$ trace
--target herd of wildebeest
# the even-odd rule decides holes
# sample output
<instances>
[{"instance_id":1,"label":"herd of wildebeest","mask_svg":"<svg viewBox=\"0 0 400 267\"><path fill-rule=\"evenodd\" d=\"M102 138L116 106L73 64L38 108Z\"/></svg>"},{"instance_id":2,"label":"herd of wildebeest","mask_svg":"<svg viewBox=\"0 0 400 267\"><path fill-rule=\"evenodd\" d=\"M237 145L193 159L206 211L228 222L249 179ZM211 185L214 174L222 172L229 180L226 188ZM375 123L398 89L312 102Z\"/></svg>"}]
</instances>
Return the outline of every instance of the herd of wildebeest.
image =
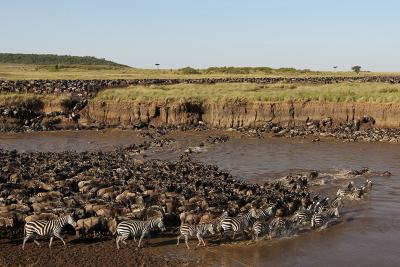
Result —
<instances>
[{"instance_id":1,"label":"herd of wildebeest","mask_svg":"<svg viewBox=\"0 0 400 267\"><path fill-rule=\"evenodd\" d=\"M207 234L220 236L224 243L231 234L231 238L250 239L269 238L296 235L300 230L326 227L339 218L343 204L348 200L359 200L369 193L372 187L372 181L368 180L359 187L350 181L345 187L339 189L336 196L329 198L312 191L312 186L319 178L319 173L315 171L290 175L261 184L249 183L226 172L213 165L207 165L193 160L185 153L178 161L146 160L137 159L137 146L116 148L112 151L76 152L69 151L56 153L23 152L0 150L0 234L3 239L15 240L24 237L24 242L42 236L61 238L67 233L74 233L80 238L116 238L118 248L120 243L125 244L128 237L140 237L139 246L143 237L152 235L160 230L172 232L186 240L191 236L197 236L199 243L205 245L204 238ZM368 168L357 171L349 172L347 176L352 177L368 173Z\"/></svg>"},{"instance_id":2,"label":"herd of wildebeest","mask_svg":"<svg viewBox=\"0 0 400 267\"><path fill-rule=\"evenodd\" d=\"M344 82L371 82L400 83L400 77L396 76L371 76L365 77L361 76L349 77L324 77L295 77L291 78L285 77L275 77L245 78L241 77L211 78L187 79L134 79L128 80L124 79L106 80L0 80L0 93L24 93L47 94L59 94L70 93L82 96L89 97L93 96L99 91L108 88L126 87L132 85L167 85L183 83L196 84L232 83L258 83L262 84L285 83L297 83L320 84L324 84Z\"/></svg>"}]
</instances>

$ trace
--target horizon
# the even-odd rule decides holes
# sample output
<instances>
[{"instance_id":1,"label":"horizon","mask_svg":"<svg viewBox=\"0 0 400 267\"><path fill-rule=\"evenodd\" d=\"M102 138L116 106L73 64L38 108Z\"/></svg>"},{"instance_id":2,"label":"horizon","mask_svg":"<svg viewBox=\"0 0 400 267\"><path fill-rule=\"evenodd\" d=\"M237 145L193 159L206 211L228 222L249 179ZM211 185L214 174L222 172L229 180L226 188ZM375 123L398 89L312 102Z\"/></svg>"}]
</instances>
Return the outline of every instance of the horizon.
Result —
<instances>
[{"instance_id":1,"label":"horizon","mask_svg":"<svg viewBox=\"0 0 400 267\"><path fill-rule=\"evenodd\" d=\"M22 1L0 4L1 10L6 11L0 19L4 26L0 31L3 40L0 44L0 53L49 54L97 57L138 68L155 69L158 62L161 69L190 67L198 69L229 66L240 67L261 67L308 69L318 71L334 71L333 66L338 66L337 71L350 71L351 66L360 65L364 71L389 72L400 71L400 54L397 50L400 38L395 34L400 23L397 13L400 4L392 0L376 1L330 1L326 3L310 0L299 3L294 0L276 2L255 0L250 3L222 0L218 2L207 0L200 3L151 1L145 2L121 0L117 1L103 0L95 2L80 2L76 0L58 3L47 0L34 1ZM16 21L15 14L19 15Z\"/></svg>"}]
</instances>

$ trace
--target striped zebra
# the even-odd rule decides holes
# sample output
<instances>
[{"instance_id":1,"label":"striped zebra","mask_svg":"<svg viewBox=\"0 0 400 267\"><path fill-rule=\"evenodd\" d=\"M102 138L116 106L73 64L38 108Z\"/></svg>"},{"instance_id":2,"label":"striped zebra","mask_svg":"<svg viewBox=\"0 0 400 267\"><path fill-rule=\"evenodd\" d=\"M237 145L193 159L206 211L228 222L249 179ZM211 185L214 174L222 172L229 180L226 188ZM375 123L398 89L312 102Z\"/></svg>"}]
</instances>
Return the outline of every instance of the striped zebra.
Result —
<instances>
[{"instance_id":1,"label":"striped zebra","mask_svg":"<svg viewBox=\"0 0 400 267\"><path fill-rule=\"evenodd\" d=\"M311 222L312 214L313 216L313 211L308 209L302 209L304 210L300 210L295 213L295 216L297 216L297 219L298 223L303 224L307 224Z\"/></svg>"},{"instance_id":2,"label":"striped zebra","mask_svg":"<svg viewBox=\"0 0 400 267\"><path fill-rule=\"evenodd\" d=\"M274 216L275 212L276 212L276 208L273 206L271 206L267 208L262 210L257 213L258 220L263 221L267 221Z\"/></svg>"},{"instance_id":3,"label":"striped zebra","mask_svg":"<svg viewBox=\"0 0 400 267\"><path fill-rule=\"evenodd\" d=\"M24 238L22 248L24 251L26 241L32 237L35 244L40 245L36 238L38 236L50 236L49 248L51 249L52 242L54 237L59 238L63 243L65 247L66 244L60 234L62 229L68 224L72 225L74 227L77 225L74 219L73 214L69 214L69 215L61 217L57 219L47 221L43 220L37 220L31 221L26 223L24 227Z\"/></svg>"},{"instance_id":4,"label":"striped zebra","mask_svg":"<svg viewBox=\"0 0 400 267\"><path fill-rule=\"evenodd\" d=\"M132 220L124 221L118 224L116 231L117 235L116 240L117 249L119 249L119 241L126 245L127 244L125 240L132 236L133 236L135 243L137 238L135 237L140 236L138 247L140 247L143 237L150 234L150 231L158 228L162 231L165 231L165 225L164 227L163 217L156 217L148 219L147 221L142 221Z\"/></svg>"},{"instance_id":5,"label":"striped zebra","mask_svg":"<svg viewBox=\"0 0 400 267\"><path fill-rule=\"evenodd\" d=\"M295 214L293 215L285 218L281 217L275 217L270 223L270 237L272 237L272 235L277 236L289 235L294 234L297 229L297 226L299 222L299 217Z\"/></svg>"},{"instance_id":6,"label":"striped zebra","mask_svg":"<svg viewBox=\"0 0 400 267\"><path fill-rule=\"evenodd\" d=\"M322 199L315 204L314 208L314 212L319 212L324 210L328 208L329 204L329 197L326 197Z\"/></svg>"},{"instance_id":7,"label":"striped zebra","mask_svg":"<svg viewBox=\"0 0 400 267\"><path fill-rule=\"evenodd\" d=\"M232 238L234 241L236 233L244 231L247 231L254 218L258 218L256 212L254 208L252 208L244 215L242 215L234 217L227 217L223 219L222 219L219 230L220 231L222 227L223 233L224 236L227 231L233 231L233 235Z\"/></svg>"},{"instance_id":8,"label":"striped zebra","mask_svg":"<svg viewBox=\"0 0 400 267\"><path fill-rule=\"evenodd\" d=\"M229 214L228 215L228 211L224 211L220 216L212 220L211 222L217 231L219 231L221 228L221 223L223 219L227 218Z\"/></svg>"},{"instance_id":9,"label":"striped zebra","mask_svg":"<svg viewBox=\"0 0 400 267\"><path fill-rule=\"evenodd\" d=\"M262 221L258 220L253 224L252 228L253 238L255 238L256 243L257 242L260 235L267 234L269 235L270 233L270 229L269 225L266 221Z\"/></svg>"},{"instance_id":10,"label":"striped zebra","mask_svg":"<svg viewBox=\"0 0 400 267\"><path fill-rule=\"evenodd\" d=\"M320 227L325 228L327 227L330 222L334 219L339 218L340 214L339 213L339 208L337 207L335 208L330 208L322 212L316 213L313 216L311 222L311 227L314 228Z\"/></svg>"},{"instance_id":11,"label":"striped zebra","mask_svg":"<svg viewBox=\"0 0 400 267\"><path fill-rule=\"evenodd\" d=\"M285 218L279 217L275 217L270 223L270 237L271 239L272 235L277 236L281 236L284 231L285 231L287 227L287 223Z\"/></svg>"},{"instance_id":12,"label":"striped zebra","mask_svg":"<svg viewBox=\"0 0 400 267\"><path fill-rule=\"evenodd\" d=\"M337 196L346 196L344 195L351 193L355 188L354 186L354 182L352 181L351 180L344 190L342 189L338 189L337 194Z\"/></svg>"},{"instance_id":13,"label":"striped zebra","mask_svg":"<svg viewBox=\"0 0 400 267\"><path fill-rule=\"evenodd\" d=\"M335 197L335 198L331 200L330 207L334 208L338 207L336 208L340 208L343 207L344 203L343 202L343 198L342 196L339 196Z\"/></svg>"},{"instance_id":14,"label":"striped zebra","mask_svg":"<svg viewBox=\"0 0 400 267\"><path fill-rule=\"evenodd\" d=\"M365 186L365 192L367 193L371 191L372 190L373 182L371 180L367 179L366 178L366 182L364 188Z\"/></svg>"},{"instance_id":15,"label":"striped zebra","mask_svg":"<svg viewBox=\"0 0 400 267\"><path fill-rule=\"evenodd\" d=\"M201 223L196 225L192 225L184 223L180 227L180 234L177 238L177 246L178 246L180 242L180 238L183 236L185 239L185 243L188 249L190 249L190 248L188 244L188 237L196 235L197 238L199 242L198 242L197 246L201 246L200 245L202 242L205 247L205 243L203 237L208 232L213 235L214 235L214 227L212 223Z\"/></svg>"}]
</instances>

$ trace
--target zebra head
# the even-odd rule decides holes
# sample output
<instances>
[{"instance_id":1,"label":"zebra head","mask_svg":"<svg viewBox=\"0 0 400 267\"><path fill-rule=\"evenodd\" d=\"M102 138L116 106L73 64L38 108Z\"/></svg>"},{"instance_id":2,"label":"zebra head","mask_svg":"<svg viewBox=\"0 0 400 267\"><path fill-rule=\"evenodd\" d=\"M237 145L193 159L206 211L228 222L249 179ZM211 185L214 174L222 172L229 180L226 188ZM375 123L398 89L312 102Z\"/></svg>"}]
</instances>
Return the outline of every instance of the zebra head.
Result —
<instances>
[{"instance_id":1,"label":"zebra head","mask_svg":"<svg viewBox=\"0 0 400 267\"><path fill-rule=\"evenodd\" d=\"M214 235L215 234L214 229L214 225L211 223L210 223L206 225L206 230L212 235Z\"/></svg>"},{"instance_id":2,"label":"zebra head","mask_svg":"<svg viewBox=\"0 0 400 267\"><path fill-rule=\"evenodd\" d=\"M162 217L158 218L158 221L157 226L162 232L166 231L166 229L164 225L164 222Z\"/></svg>"},{"instance_id":3,"label":"zebra head","mask_svg":"<svg viewBox=\"0 0 400 267\"><path fill-rule=\"evenodd\" d=\"M316 214L313 214L312 218L311 219L311 228L315 228L315 222Z\"/></svg>"},{"instance_id":4,"label":"zebra head","mask_svg":"<svg viewBox=\"0 0 400 267\"><path fill-rule=\"evenodd\" d=\"M334 215L337 217L339 217L340 216L339 212L339 208L337 206L334 211Z\"/></svg>"},{"instance_id":5,"label":"zebra head","mask_svg":"<svg viewBox=\"0 0 400 267\"><path fill-rule=\"evenodd\" d=\"M338 189L337 194L337 196L344 196L345 195L345 191L341 189Z\"/></svg>"},{"instance_id":6,"label":"zebra head","mask_svg":"<svg viewBox=\"0 0 400 267\"><path fill-rule=\"evenodd\" d=\"M74 217L74 213L72 213L68 215L67 218L67 223L74 227L76 227L76 225L77 225L75 220Z\"/></svg>"},{"instance_id":7,"label":"zebra head","mask_svg":"<svg viewBox=\"0 0 400 267\"><path fill-rule=\"evenodd\" d=\"M258 216L255 208L253 207L249 210L248 214L250 218L258 218Z\"/></svg>"}]
</instances>

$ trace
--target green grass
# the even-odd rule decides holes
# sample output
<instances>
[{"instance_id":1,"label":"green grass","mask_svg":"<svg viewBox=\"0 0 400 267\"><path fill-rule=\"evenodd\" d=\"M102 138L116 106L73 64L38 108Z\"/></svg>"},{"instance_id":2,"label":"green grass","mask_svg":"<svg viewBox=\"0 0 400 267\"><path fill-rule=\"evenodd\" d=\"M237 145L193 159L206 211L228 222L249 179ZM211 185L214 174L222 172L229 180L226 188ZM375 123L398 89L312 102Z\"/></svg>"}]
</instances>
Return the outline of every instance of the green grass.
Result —
<instances>
[{"instance_id":1,"label":"green grass","mask_svg":"<svg viewBox=\"0 0 400 267\"><path fill-rule=\"evenodd\" d=\"M109 89L101 92L96 96L95 100L112 100L119 101L132 100L153 101L157 100L166 101L188 100L201 101L218 101L222 100L227 101L237 100L244 101L305 101L309 100L314 101L345 102L379 102L383 103L394 102L400 102L400 84L346 82L344 83L320 85L298 84L274 84L270 85L264 84L239 83L201 84L154 85L148 86L132 86L128 88Z\"/></svg>"}]
</instances>

